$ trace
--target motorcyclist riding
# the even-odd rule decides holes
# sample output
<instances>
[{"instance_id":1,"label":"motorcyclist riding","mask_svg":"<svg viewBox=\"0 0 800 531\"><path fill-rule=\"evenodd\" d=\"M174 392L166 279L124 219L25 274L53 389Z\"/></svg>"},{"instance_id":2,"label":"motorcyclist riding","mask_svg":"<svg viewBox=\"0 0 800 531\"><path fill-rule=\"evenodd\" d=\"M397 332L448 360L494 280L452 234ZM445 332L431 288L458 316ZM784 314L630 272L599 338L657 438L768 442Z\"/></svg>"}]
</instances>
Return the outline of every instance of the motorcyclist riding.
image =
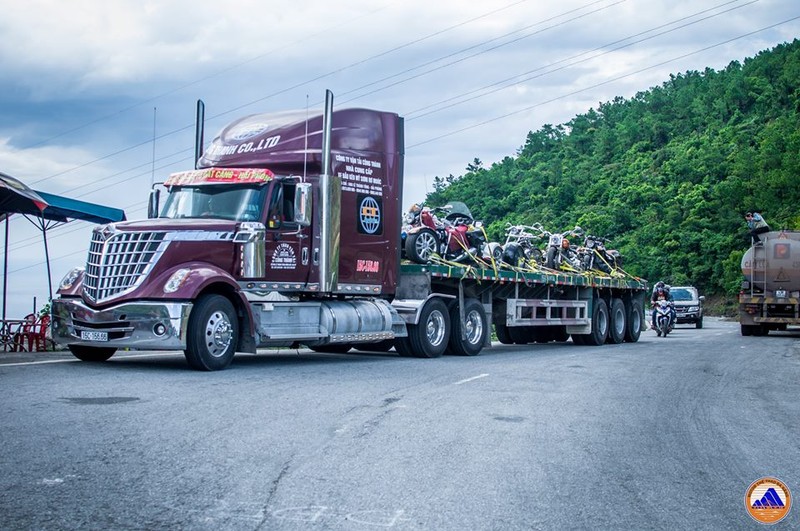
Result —
<instances>
[{"instance_id":1,"label":"motorcyclist riding","mask_svg":"<svg viewBox=\"0 0 800 531\"><path fill-rule=\"evenodd\" d=\"M675 302L670 292L670 287L662 281L658 281L654 287L651 297L651 302L653 307L651 317L651 329L655 330L656 308L657 301L662 298L670 302ZM675 312L674 305L671 305L671 320L670 325L674 325L676 317Z\"/></svg>"}]
</instances>

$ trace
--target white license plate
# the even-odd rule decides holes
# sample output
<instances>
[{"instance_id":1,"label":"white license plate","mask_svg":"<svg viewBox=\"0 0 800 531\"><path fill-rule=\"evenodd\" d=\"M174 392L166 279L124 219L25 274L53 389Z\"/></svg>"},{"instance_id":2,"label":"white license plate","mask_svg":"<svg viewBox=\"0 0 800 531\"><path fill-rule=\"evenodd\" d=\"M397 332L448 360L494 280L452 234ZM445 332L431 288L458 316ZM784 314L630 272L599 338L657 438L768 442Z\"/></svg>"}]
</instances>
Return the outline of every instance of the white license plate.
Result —
<instances>
[{"instance_id":1,"label":"white license plate","mask_svg":"<svg viewBox=\"0 0 800 531\"><path fill-rule=\"evenodd\" d=\"M91 331L87 331L83 330L81 332L81 339L89 341L104 341L102 342L108 341L108 332Z\"/></svg>"},{"instance_id":2,"label":"white license plate","mask_svg":"<svg viewBox=\"0 0 800 531\"><path fill-rule=\"evenodd\" d=\"M787 291L785 290L776 290L775 292L775 296L778 298L787 298Z\"/></svg>"}]
</instances>

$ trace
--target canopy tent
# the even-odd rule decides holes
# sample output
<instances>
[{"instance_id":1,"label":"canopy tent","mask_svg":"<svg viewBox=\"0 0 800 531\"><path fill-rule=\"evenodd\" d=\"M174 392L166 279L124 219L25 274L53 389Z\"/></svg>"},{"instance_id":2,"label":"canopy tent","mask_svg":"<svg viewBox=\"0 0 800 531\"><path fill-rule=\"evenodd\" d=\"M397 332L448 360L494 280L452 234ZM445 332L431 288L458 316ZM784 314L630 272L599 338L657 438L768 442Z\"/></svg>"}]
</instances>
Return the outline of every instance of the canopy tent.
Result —
<instances>
[{"instance_id":1,"label":"canopy tent","mask_svg":"<svg viewBox=\"0 0 800 531\"><path fill-rule=\"evenodd\" d=\"M48 293L52 300L52 284L47 241L47 230L72 220L81 220L96 223L102 223L122 221L126 218L123 210L68 198L63 196L32 190L20 181L0 171L0 219L6 219L3 288L3 317L5 321L6 307L8 260L8 217L14 214L21 214L42 231L45 253L45 258L48 280Z\"/></svg>"}]
</instances>

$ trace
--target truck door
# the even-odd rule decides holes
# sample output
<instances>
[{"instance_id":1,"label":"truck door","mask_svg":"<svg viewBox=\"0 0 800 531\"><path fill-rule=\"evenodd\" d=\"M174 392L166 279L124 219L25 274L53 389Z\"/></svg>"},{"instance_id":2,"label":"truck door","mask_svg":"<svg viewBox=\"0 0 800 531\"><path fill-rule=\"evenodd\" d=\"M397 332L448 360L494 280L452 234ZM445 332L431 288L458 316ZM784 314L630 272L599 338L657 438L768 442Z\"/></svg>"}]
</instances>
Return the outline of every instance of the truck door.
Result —
<instances>
[{"instance_id":1,"label":"truck door","mask_svg":"<svg viewBox=\"0 0 800 531\"><path fill-rule=\"evenodd\" d=\"M294 195L295 183L275 181L269 199L267 211L265 248L266 256L266 280L279 284L287 284L282 289L295 288L298 283L304 283L308 282L310 254L310 232L308 227L302 227L294 222Z\"/></svg>"}]
</instances>

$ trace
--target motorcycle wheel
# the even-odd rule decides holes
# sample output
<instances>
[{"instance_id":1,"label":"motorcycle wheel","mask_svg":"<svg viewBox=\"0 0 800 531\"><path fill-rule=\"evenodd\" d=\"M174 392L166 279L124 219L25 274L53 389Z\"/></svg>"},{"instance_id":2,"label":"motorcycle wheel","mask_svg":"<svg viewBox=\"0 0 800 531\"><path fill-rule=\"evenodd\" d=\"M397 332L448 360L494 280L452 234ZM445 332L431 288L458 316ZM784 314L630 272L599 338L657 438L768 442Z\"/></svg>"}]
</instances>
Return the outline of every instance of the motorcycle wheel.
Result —
<instances>
[{"instance_id":1,"label":"motorcycle wheel","mask_svg":"<svg viewBox=\"0 0 800 531\"><path fill-rule=\"evenodd\" d=\"M558 251L555 247L550 247L547 251L545 262L545 267L552 269L557 269L558 267L557 262L556 264L557 259Z\"/></svg>"},{"instance_id":2,"label":"motorcycle wheel","mask_svg":"<svg viewBox=\"0 0 800 531\"><path fill-rule=\"evenodd\" d=\"M433 230L425 228L417 232L408 235L405 244L405 252L407 258L417 263L423 264L427 263L432 255L438 250L439 242L439 238Z\"/></svg>"}]
</instances>

